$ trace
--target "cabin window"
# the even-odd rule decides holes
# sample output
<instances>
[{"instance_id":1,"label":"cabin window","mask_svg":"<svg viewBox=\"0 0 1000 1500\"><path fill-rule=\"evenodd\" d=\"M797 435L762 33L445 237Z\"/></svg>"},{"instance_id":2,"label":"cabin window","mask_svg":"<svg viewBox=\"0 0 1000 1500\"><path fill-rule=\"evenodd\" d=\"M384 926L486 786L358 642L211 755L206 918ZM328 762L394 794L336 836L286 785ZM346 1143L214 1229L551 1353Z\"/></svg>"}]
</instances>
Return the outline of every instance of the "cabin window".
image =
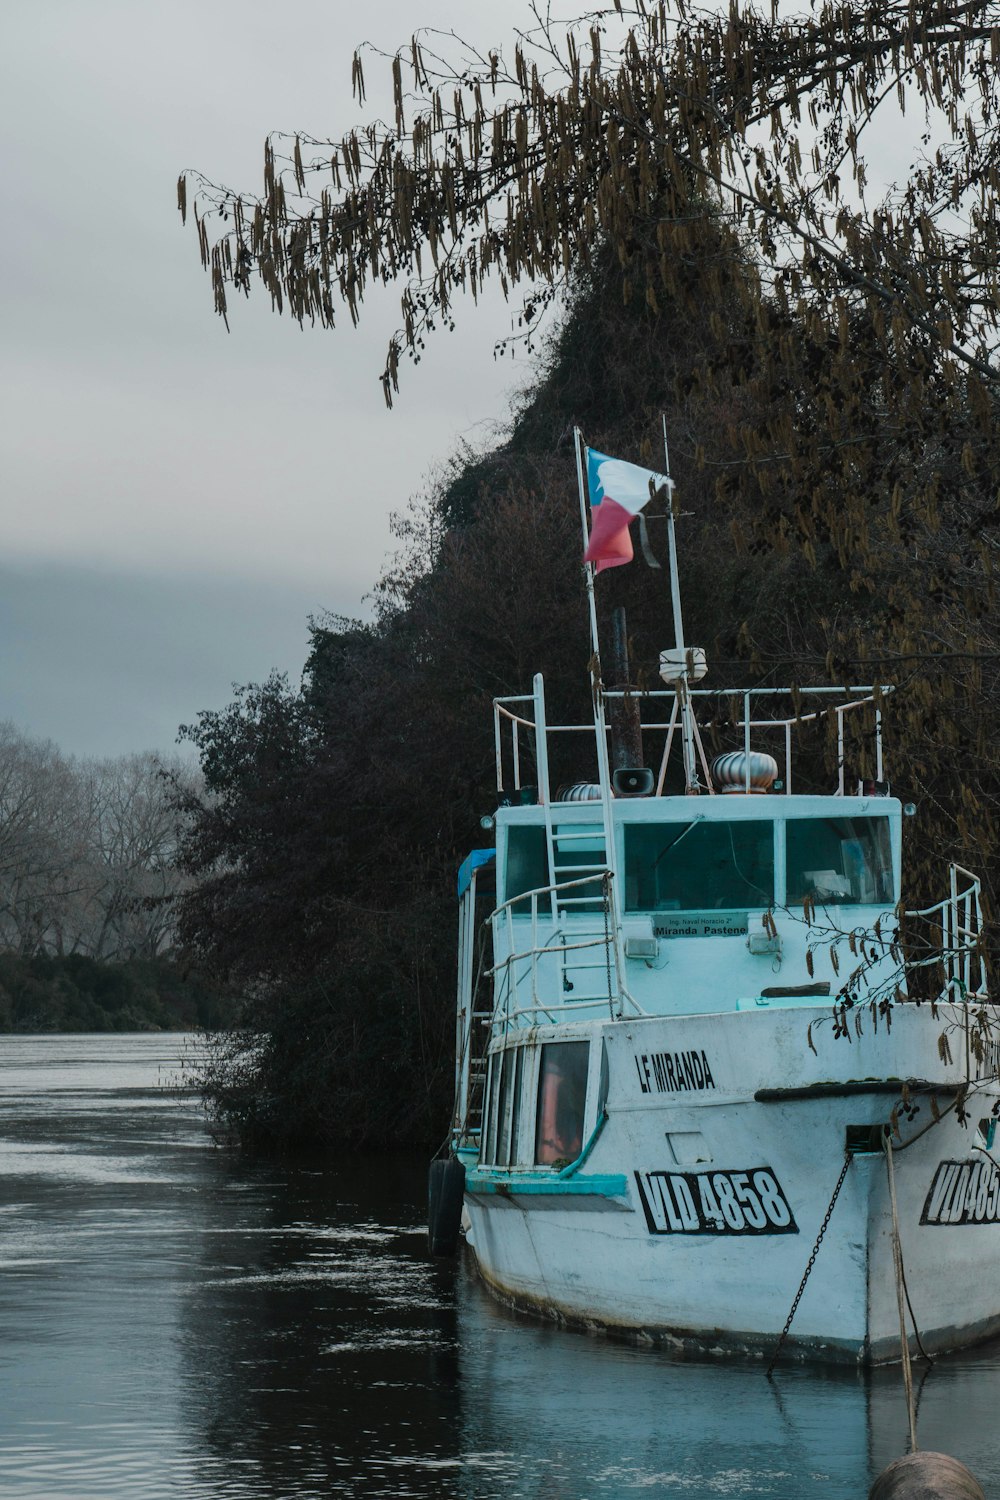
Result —
<instances>
[{"instance_id":1,"label":"cabin window","mask_svg":"<svg viewBox=\"0 0 1000 1500\"><path fill-rule=\"evenodd\" d=\"M774 901L774 823L765 821L704 821L657 824L632 824L625 827L625 908L629 911L693 911L769 907Z\"/></svg>"},{"instance_id":2,"label":"cabin window","mask_svg":"<svg viewBox=\"0 0 1000 1500\"><path fill-rule=\"evenodd\" d=\"M524 1052L524 1047L518 1047L511 1055L507 1070L508 1078L511 1078L509 1110L505 1105L498 1157L498 1164L510 1166L517 1159L518 1149L519 1118L521 1105Z\"/></svg>"},{"instance_id":3,"label":"cabin window","mask_svg":"<svg viewBox=\"0 0 1000 1500\"><path fill-rule=\"evenodd\" d=\"M498 1123L496 1153L494 1159L497 1165L504 1166L509 1164L513 1094L514 1094L514 1076L516 1068L516 1060L521 1050L504 1051L498 1113Z\"/></svg>"},{"instance_id":4,"label":"cabin window","mask_svg":"<svg viewBox=\"0 0 1000 1500\"><path fill-rule=\"evenodd\" d=\"M801 901L807 897L816 902L836 905L877 903L894 900L890 830L888 817L873 818L834 818L790 819L787 823L787 901Z\"/></svg>"},{"instance_id":5,"label":"cabin window","mask_svg":"<svg viewBox=\"0 0 1000 1500\"><path fill-rule=\"evenodd\" d=\"M549 883L545 830L543 825L510 825L507 832L507 847L504 900L508 901L533 890L547 887ZM530 902L526 900L517 903L513 909L516 913L530 913Z\"/></svg>"},{"instance_id":6,"label":"cabin window","mask_svg":"<svg viewBox=\"0 0 1000 1500\"><path fill-rule=\"evenodd\" d=\"M579 885L562 897L564 906L582 911L602 910L604 898L601 875L586 879L590 870L603 870L606 862L603 828L598 825L588 826L575 824L557 826L554 841L554 870L556 883L579 881ZM515 901L512 909L515 914L530 914L530 901L515 899L533 890L546 889L550 884L546 845L546 831L543 825L513 825L508 828L504 901ZM547 911L546 897L539 906Z\"/></svg>"},{"instance_id":7,"label":"cabin window","mask_svg":"<svg viewBox=\"0 0 1000 1500\"><path fill-rule=\"evenodd\" d=\"M484 1164L508 1166L516 1159L523 1087L524 1047L517 1047L493 1054L490 1065L489 1088L489 1100L484 1117L486 1132L481 1160Z\"/></svg>"},{"instance_id":8,"label":"cabin window","mask_svg":"<svg viewBox=\"0 0 1000 1500\"><path fill-rule=\"evenodd\" d=\"M535 1159L536 1164L554 1165L567 1164L581 1154L589 1059L589 1042L582 1041L548 1044L541 1048L536 1124Z\"/></svg>"},{"instance_id":9,"label":"cabin window","mask_svg":"<svg viewBox=\"0 0 1000 1500\"><path fill-rule=\"evenodd\" d=\"M486 1117L487 1128L485 1146L481 1159L484 1163L491 1164L495 1162L498 1118L498 1107L502 1090L502 1077L507 1053L494 1053L490 1061L489 1099Z\"/></svg>"}]
</instances>

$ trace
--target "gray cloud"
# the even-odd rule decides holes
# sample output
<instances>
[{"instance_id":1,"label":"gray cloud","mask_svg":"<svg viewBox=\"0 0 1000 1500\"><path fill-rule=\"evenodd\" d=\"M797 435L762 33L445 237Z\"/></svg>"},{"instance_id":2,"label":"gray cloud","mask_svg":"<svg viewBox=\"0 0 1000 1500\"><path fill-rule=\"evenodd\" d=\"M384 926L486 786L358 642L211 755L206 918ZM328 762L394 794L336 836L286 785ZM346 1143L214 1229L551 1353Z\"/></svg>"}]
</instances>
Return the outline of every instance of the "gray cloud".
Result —
<instances>
[{"instance_id":1,"label":"gray cloud","mask_svg":"<svg viewBox=\"0 0 1000 1500\"><path fill-rule=\"evenodd\" d=\"M5 149L0 155L6 233L0 239L0 467L3 618L8 637L0 713L61 741L68 752L169 744L174 723L225 695L229 681L300 665L306 612L320 604L351 613L376 577L389 543L388 520L462 435L486 433L516 372L493 361L493 341L510 329L510 315L497 295L479 312L461 309L459 334L438 338L417 371L407 369L397 410L386 413L378 378L387 340L398 318L398 291L375 297L361 330L301 331L257 300L234 308L231 336L214 316L192 229L182 230L174 205L174 181L181 168L200 167L218 180L253 189L259 180L264 135L274 127L335 135L360 118L350 96L350 53L366 36L387 47L407 41L416 13L401 0L370 4L359 22L327 0L304 0L280 14L266 0L176 0L169 8L122 0L14 0L5 8L0 93ZM507 33L523 7L423 0L419 20L446 29L472 22L482 40ZM369 76L376 103L380 64L370 63Z\"/></svg>"},{"instance_id":2,"label":"gray cloud","mask_svg":"<svg viewBox=\"0 0 1000 1500\"><path fill-rule=\"evenodd\" d=\"M307 617L328 608L335 597L350 598L345 582L279 583L207 576L148 576L50 565L0 569L0 718L9 718L32 734L52 739L70 753L112 756L128 749L170 749L181 722L193 722L199 709L219 707L230 700L233 682L261 681L273 668L298 681L308 648Z\"/></svg>"}]
</instances>

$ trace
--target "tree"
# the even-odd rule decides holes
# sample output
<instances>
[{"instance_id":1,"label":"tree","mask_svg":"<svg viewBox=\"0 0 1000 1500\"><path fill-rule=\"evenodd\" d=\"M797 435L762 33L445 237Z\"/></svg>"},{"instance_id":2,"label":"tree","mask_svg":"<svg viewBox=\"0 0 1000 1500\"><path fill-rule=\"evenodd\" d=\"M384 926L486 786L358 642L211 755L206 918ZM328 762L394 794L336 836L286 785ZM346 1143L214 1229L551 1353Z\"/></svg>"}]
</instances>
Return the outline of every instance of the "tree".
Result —
<instances>
[{"instance_id":1,"label":"tree","mask_svg":"<svg viewBox=\"0 0 1000 1500\"><path fill-rule=\"evenodd\" d=\"M0 1031L184 1029L221 1024L236 1010L233 998L175 961L175 901L186 881L176 864L181 800L193 797L199 783L190 766L177 757L164 763L150 753L83 763L63 756L52 742L32 738L9 723L0 723Z\"/></svg>"},{"instance_id":2,"label":"tree","mask_svg":"<svg viewBox=\"0 0 1000 1500\"><path fill-rule=\"evenodd\" d=\"M186 929L199 952L232 955L257 982L259 1003L216 1079L217 1093L266 1137L293 1098L337 1098L360 1068L373 1068L393 1098L393 1055L411 1092L433 1072L440 1117L450 984L446 883L490 794L489 697L527 689L530 669L545 668L561 721L586 718L586 634L579 589L575 485L568 434L575 420L603 450L654 463L658 412L666 410L684 509L689 637L707 643L718 686L750 670L762 680L896 680L892 725L897 784L919 791L924 810L910 839L918 886L934 857L956 854L1000 883L994 811L1000 786L1000 619L992 580L999 522L997 263L996 7L986 4L820 6L803 18L766 20L744 5L719 16L668 4L622 3L563 31L542 23L521 38L508 68L499 53L443 60L423 37L392 61L396 119L329 141L268 142L263 195L248 198L198 179L193 201L201 253L224 317L230 293L262 286L278 310L331 327L342 310L357 320L372 284L400 281L402 322L382 375L390 403L401 364L493 277L521 301L521 330L530 333L558 295L561 317L545 342L539 379L493 452L464 456L427 508L403 524L416 543L379 585L380 613L371 627L317 629L304 689L273 704L290 753L261 767L256 703L204 720L196 735L206 768L225 767L234 800L194 816L191 871L203 881L187 903ZM906 181L870 204L864 146L882 122L914 109L925 116L919 155ZM651 678L666 616L659 577L638 570L601 579L602 611L627 589L638 667ZM350 1032L359 992L403 1049L360 1052ZM302 1134L335 1141L344 1128L320 1103L297 1117ZM396 1008L400 988L435 999L417 1027ZM309 1067L321 1035L332 1060L324 1077Z\"/></svg>"},{"instance_id":3,"label":"tree","mask_svg":"<svg viewBox=\"0 0 1000 1500\"><path fill-rule=\"evenodd\" d=\"M177 795L180 788L193 789L194 777L178 756L169 761L148 752L81 764L76 770L86 813L87 841L87 873L79 936L75 947L98 959L154 958L172 945L175 920L174 901L183 884L175 862L179 838Z\"/></svg>"},{"instance_id":4,"label":"tree","mask_svg":"<svg viewBox=\"0 0 1000 1500\"><path fill-rule=\"evenodd\" d=\"M743 550L800 548L812 566L833 555L845 594L872 596L877 633L831 630L828 670L847 677L862 671L914 680L912 744L936 722L976 719L983 694L993 703L996 667L992 585L1000 522L998 234L1000 11L986 0L869 0L861 7L824 3L801 17L762 16L746 3L706 14L679 0L616 2L562 29L540 18L520 36L509 64L500 50L443 57L426 35L390 60L396 115L330 141L275 137L266 144L264 192L248 196L195 179L193 206L202 258L224 317L230 293L261 286L278 310L331 327L343 310L358 320L371 285L400 281L402 326L390 347L382 382L390 402L404 353L416 359L432 330L452 326L461 294L476 297L490 277L508 294L523 289L522 328L533 329L543 305L611 254L624 300L667 314L667 333L705 323L715 350L695 371L699 407L729 408L729 433L714 445L690 426L675 449L712 483L722 518ZM908 177L873 200L865 147L918 121ZM941 801L949 833L993 847L986 782L973 817ZM355 92L365 98L362 54L354 61ZM180 211L187 213L188 181L180 181ZM651 457L650 428L637 456Z\"/></svg>"},{"instance_id":5,"label":"tree","mask_svg":"<svg viewBox=\"0 0 1000 1500\"><path fill-rule=\"evenodd\" d=\"M188 954L241 987L247 998L242 1025L220 1043L206 1082L211 1099L244 1139L259 1144L385 1144L431 1140L452 1102L454 874L477 818L487 808L491 772L490 699L539 663L564 658L575 643L577 661L586 659L585 620L579 607L575 642L552 597L569 591L576 607L578 533L559 507L519 505L510 497L461 537L447 538L428 573L424 522L441 534L433 514L412 517L401 539L406 546L381 591L378 617L369 627L336 618L315 623L303 687L296 692L280 677L247 689L224 711L204 713L184 731L200 751L207 796L190 800L182 863L192 883L180 903L179 933ZM544 566L549 589L537 585Z\"/></svg>"},{"instance_id":6,"label":"tree","mask_svg":"<svg viewBox=\"0 0 1000 1500\"><path fill-rule=\"evenodd\" d=\"M64 925L82 886L86 833L73 768L53 743L24 737L10 722L0 723L0 946L19 954L31 954L60 944Z\"/></svg>"},{"instance_id":7,"label":"tree","mask_svg":"<svg viewBox=\"0 0 1000 1500\"><path fill-rule=\"evenodd\" d=\"M596 242L614 246L635 287L653 302L673 285L668 226L691 221L693 204L710 200L754 241L760 271L777 301L823 322L837 354L855 308L880 324L885 367L895 365L900 349L931 349L953 373L995 380L997 222L991 211L997 161L995 118L1000 27L989 0L913 7L895 0L871 0L861 8L824 4L805 17L764 19L746 4L720 14L693 12L679 0L629 7L618 1L558 33L549 21L521 35L509 68L498 48L484 58L468 51L450 66L419 35L391 60L396 118L324 143L296 136L288 157L267 143L264 194L257 200L197 181L196 217L203 260L210 265L218 310L227 313L227 287L249 293L254 271L280 311L333 326L339 302L356 318L370 284L403 279L403 329L390 350L385 383L395 389L399 352L417 350L426 331L451 318L456 293L477 294L492 275L507 289L524 280L551 287L591 260ZM927 113L922 155L905 186L869 210L864 138L908 106ZM365 98L361 52L354 61L355 92ZM208 219L215 210L227 226L213 243ZM180 179L180 207L186 213L186 179Z\"/></svg>"},{"instance_id":8,"label":"tree","mask_svg":"<svg viewBox=\"0 0 1000 1500\"><path fill-rule=\"evenodd\" d=\"M174 918L173 903L182 883L175 859L179 835L177 802L181 793L192 795L198 780L179 758L166 762L149 753L83 763L64 757L51 742L34 739L8 723L0 725L0 949L24 956L80 954L105 961L155 957L172 945Z\"/></svg>"}]
</instances>

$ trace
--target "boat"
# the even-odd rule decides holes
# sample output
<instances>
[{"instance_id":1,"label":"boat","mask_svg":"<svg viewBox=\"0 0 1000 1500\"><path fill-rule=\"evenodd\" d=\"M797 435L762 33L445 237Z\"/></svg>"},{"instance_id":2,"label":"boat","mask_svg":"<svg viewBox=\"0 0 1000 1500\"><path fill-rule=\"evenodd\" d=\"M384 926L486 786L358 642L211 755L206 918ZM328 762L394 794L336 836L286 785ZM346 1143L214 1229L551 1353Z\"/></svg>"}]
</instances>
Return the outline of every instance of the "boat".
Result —
<instances>
[{"instance_id":1,"label":"boat","mask_svg":"<svg viewBox=\"0 0 1000 1500\"><path fill-rule=\"evenodd\" d=\"M681 618L671 489L669 512L675 645L661 654L661 689L605 686L595 648L592 723L548 723L544 681L493 702L497 806L482 822L495 837L460 868L455 1103L447 1168L469 1248L487 1287L509 1306L586 1329L691 1353L872 1364L957 1348L1000 1331L1000 1141L994 1142L1000 1095L984 960L979 879L953 863L937 903L909 913L900 905L907 805L891 793L881 731L892 685L709 688L704 653L686 646ZM799 762L826 727L837 760L827 788L809 790ZM574 742L592 779L559 789L549 773ZM639 734L653 765L632 764ZM586 569L596 648L593 568ZM706 744L729 743L710 760Z\"/></svg>"}]
</instances>

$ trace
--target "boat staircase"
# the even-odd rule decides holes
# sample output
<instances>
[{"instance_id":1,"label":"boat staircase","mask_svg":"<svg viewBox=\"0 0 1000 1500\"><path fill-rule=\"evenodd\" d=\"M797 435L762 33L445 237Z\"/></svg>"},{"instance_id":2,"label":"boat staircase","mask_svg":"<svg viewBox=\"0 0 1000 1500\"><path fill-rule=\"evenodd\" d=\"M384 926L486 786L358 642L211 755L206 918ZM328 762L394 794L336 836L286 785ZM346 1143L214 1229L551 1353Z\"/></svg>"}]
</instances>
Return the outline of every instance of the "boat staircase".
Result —
<instances>
[{"instance_id":1,"label":"boat staircase","mask_svg":"<svg viewBox=\"0 0 1000 1500\"><path fill-rule=\"evenodd\" d=\"M575 803L551 803L546 796L543 806L549 884L518 895L489 912L474 870L460 900L455 1109L452 1123L453 1144L471 1148L479 1143L485 1100L488 1050L492 1039L513 1029L555 1024L578 1015L593 1015L595 1007L613 1017L640 1011L625 991L620 928L616 910L606 820L566 815ZM552 1002L553 993L562 997L561 1003Z\"/></svg>"},{"instance_id":2,"label":"boat staircase","mask_svg":"<svg viewBox=\"0 0 1000 1500\"><path fill-rule=\"evenodd\" d=\"M490 851L481 851L483 858L478 864L471 859L460 873L456 1034L456 1061L455 1094L452 1123L452 1143L478 1146L484 1109L488 1046L493 1008L493 993L489 948L490 929L482 914L496 903L489 881L486 890L481 889L481 878L489 863Z\"/></svg>"},{"instance_id":3,"label":"boat staircase","mask_svg":"<svg viewBox=\"0 0 1000 1500\"><path fill-rule=\"evenodd\" d=\"M555 819L552 804L545 804L548 864L552 891L553 914L558 917L599 907L603 903L606 883L612 872L607 853L607 837L603 826ZM572 893L556 883L557 878L579 883Z\"/></svg>"},{"instance_id":4,"label":"boat staircase","mask_svg":"<svg viewBox=\"0 0 1000 1500\"><path fill-rule=\"evenodd\" d=\"M464 1074L460 1074L460 1090L457 1098L453 1131L456 1141L478 1145L482 1131L488 1063L487 1052L490 1033L489 1027L492 1011L492 1007L480 1010L474 1008L471 1013L472 1022L467 1063Z\"/></svg>"},{"instance_id":5,"label":"boat staircase","mask_svg":"<svg viewBox=\"0 0 1000 1500\"><path fill-rule=\"evenodd\" d=\"M619 951L609 873L595 853L570 879L511 898L478 926L486 946L476 964L463 964L460 952L456 1094L452 1133L454 1146L478 1146L482 1127L489 1048L494 1038L516 1030L560 1023L578 1016L590 1019L596 1011L617 1020L623 1013L642 1014L641 1009L627 992ZM489 965L484 958L492 938L495 960ZM587 836L593 841L595 830L592 824ZM563 995L561 1001L552 1001L552 993Z\"/></svg>"}]
</instances>

